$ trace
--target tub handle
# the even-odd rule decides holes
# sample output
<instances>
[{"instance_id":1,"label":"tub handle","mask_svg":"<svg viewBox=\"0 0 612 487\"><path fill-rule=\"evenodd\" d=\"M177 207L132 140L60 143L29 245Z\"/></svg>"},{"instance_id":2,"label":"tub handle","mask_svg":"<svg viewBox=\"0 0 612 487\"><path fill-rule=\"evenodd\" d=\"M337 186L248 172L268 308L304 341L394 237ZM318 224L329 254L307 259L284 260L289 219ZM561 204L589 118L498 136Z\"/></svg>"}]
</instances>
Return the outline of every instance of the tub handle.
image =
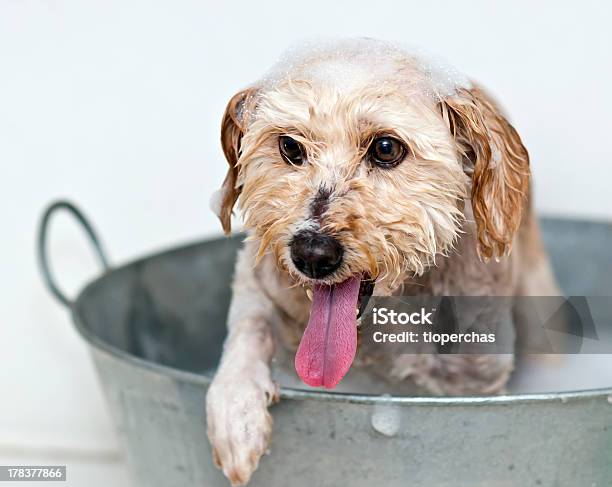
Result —
<instances>
[{"instance_id":1,"label":"tub handle","mask_svg":"<svg viewBox=\"0 0 612 487\"><path fill-rule=\"evenodd\" d=\"M65 200L59 200L52 203L46 208L40 221L38 232L38 242L37 249L38 259L44 283L49 291L66 307L71 307L71 302L57 284L51 269L48 254L48 231L52 215L59 210L65 210L69 212L83 228L94 248L104 272L108 271L110 267L101 243L94 229L82 212L76 206L70 202Z\"/></svg>"}]
</instances>

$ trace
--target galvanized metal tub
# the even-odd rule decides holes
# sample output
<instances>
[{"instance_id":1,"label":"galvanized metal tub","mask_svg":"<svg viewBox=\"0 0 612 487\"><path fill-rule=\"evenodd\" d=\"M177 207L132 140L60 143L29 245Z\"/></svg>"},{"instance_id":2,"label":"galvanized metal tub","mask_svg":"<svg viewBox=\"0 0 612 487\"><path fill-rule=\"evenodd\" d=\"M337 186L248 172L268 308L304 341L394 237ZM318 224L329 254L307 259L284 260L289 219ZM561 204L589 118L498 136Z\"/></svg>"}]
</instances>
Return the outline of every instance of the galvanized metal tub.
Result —
<instances>
[{"instance_id":1,"label":"galvanized metal tub","mask_svg":"<svg viewBox=\"0 0 612 487\"><path fill-rule=\"evenodd\" d=\"M598 389L458 398L405 397L326 392L282 387L280 404L271 407L275 423L270 454L264 457L249 486L408 486L421 487L562 486L581 487L612 486L612 378ZM63 296L50 273L45 249L49 219L56 210L69 210L84 224L105 266L106 260L93 230L78 210L65 201L52 205L44 215L40 235L40 257L45 279L53 293L70 306L75 324L89 346L132 471L135 484L144 487L228 486L228 482L211 462L211 450L206 435L205 394L221 352L233 262L241 237L216 239L176 248L108 271L85 287L73 303ZM545 218L542 229L560 282L567 295L612 295L612 224ZM373 426L382 416L396 423L390 433Z\"/></svg>"}]
</instances>

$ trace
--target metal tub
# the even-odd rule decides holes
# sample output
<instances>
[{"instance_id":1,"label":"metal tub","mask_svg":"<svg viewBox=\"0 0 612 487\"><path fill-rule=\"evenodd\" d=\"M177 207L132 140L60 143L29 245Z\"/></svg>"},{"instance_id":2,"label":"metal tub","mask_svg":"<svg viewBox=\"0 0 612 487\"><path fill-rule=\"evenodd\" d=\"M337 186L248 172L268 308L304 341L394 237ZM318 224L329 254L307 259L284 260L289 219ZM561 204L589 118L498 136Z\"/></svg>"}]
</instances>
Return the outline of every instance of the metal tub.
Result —
<instances>
[{"instance_id":1,"label":"metal tub","mask_svg":"<svg viewBox=\"0 0 612 487\"><path fill-rule=\"evenodd\" d=\"M612 387L594 389L484 397L441 398L335 393L282 387L280 403L271 408L275 423L270 454L263 458L249 485L271 487L407 486L422 487L560 486L583 487L612 485ZM86 227L105 265L104 255L92 229L77 209L64 201L51 206L43 217L40 236L40 255L43 274L53 293L70 306L76 327L89 346L132 472L135 485L146 487L226 486L230 484L211 462L211 449L206 436L205 394L221 352L230 293L229 286L240 237L209 240L157 254L111 270L86 286L73 303L64 297L50 274L45 249L49 219L57 209L70 210ZM567 295L612 295L611 224L545 218L542 227L560 283ZM372 427L381 419L394 421L393 431ZM601 386L612 386L612 380Z\"/></svg>"}]
</instances>

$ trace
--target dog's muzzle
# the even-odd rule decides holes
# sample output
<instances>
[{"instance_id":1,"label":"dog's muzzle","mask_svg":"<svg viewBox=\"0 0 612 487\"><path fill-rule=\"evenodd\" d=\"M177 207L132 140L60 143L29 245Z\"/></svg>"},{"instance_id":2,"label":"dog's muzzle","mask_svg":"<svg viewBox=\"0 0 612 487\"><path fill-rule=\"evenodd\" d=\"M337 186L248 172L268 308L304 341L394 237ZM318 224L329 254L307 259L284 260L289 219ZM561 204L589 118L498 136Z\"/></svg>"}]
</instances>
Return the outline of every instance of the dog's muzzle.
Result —
<instances>
[{"instance_id":1,"label":"dog's muzzle","mask_svg":"<svg viewBox=\"0 0 612 487\"><path fill-rule=\"evenodd\" d=\"M344 250L341 244L334 238L327 234L308 231L306 232L298 232L292 239L290 245L290 253L291 259L296 268L307 277L315 279L321 279L331 274L339 268L342 263Z\"/></svg>"}]
</instances>

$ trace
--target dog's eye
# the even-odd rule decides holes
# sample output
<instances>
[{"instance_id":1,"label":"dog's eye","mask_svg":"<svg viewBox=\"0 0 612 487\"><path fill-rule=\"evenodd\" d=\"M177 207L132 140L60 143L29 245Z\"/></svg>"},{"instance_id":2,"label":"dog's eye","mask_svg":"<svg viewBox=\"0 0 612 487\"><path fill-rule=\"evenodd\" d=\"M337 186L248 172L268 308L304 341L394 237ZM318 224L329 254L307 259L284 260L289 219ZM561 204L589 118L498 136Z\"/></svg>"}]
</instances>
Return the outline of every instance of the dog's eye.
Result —
<instances>
[{"instance_id":1,"label":"dog's eye","mask_svg":"<svg viewBox=\"0 0 612 487\"><path fill-rule=\"evenodd\" d=\"M406 153L406 148L401 142L394 138L386 136L375 138L368 149L369 156L372 162L381 167L388 168L397 165L404 157Z\"/></svg>"},{"instance_id":2,"label":"dog's eye","mask_svg":"<svg viewBox=\"0 0 612 487\"><path fill-rule=\"evenodd\" d=\"M304 150L303 146L298 142L292 138L288 136L279 136L279 148L280 152L283 157L289 164L296 165L302 165L304 161L305 157Z\"/></svg>"}]
</instances>

